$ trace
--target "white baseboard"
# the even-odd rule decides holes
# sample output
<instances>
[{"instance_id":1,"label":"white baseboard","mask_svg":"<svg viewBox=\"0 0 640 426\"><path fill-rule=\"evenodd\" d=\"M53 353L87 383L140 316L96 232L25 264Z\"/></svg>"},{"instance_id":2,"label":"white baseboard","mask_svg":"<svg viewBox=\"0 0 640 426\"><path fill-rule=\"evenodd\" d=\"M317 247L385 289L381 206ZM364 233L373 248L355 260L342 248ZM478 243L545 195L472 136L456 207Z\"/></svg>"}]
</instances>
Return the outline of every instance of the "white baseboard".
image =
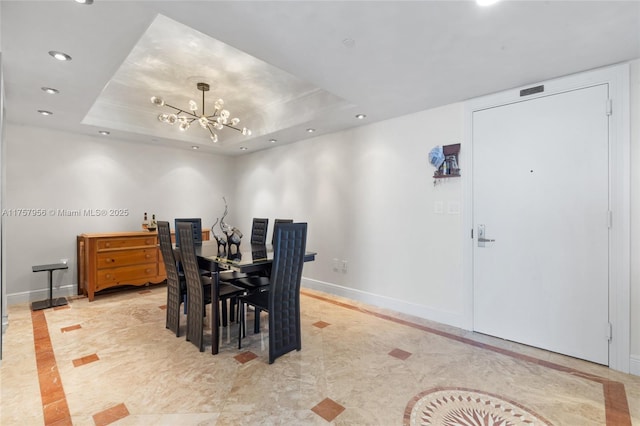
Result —
<instances>
[{"instance_id":1,"label":"white baseboard","mask_svg":"<svg viewBox=\"0 0 640 426\"><path fill-rule=\"evenodd\" d=\"M630 374L640 376L640 356L638 355L631 355L630 358Z\"/></svg>"},{"instance_id":2,"label":"white baseboard","mask_svg":"<svg viewBox=\"0 0 640 426\"><path fill-rule=\"evenodd\" d=\"M49 299L49 288L43 289L23 292L7 294L7 305L11 305ZM72 284L59 287L53 289L53 297L65 297L77 295L77 284Z\"/></svg>"},{"instance_id":3,"label":"white baseboard","mask_svg":"<svg viewBox=\"0 0 640 426\"><path fill-rule=\"evenodd\" d=\"M430 307L409 302L346 287L335 284L307 278L303 277L302 286L308 288L365 303L382 308L391 310L463 329L468 330L468 321L465 315L434 309Z\"/></svg>"}]
</instances>

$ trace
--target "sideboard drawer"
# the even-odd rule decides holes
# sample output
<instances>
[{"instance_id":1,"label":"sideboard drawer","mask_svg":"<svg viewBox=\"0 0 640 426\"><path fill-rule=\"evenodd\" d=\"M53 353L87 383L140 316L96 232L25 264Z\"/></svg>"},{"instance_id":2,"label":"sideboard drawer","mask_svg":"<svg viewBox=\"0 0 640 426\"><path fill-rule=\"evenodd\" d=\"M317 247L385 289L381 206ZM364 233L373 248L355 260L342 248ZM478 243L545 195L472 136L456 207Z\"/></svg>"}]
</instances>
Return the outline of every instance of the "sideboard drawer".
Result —
<instances>
[{"instance_id":1,"label":"sideboard drawer","mask_svg":"<svg viewBox=\"0 0 640 426\"><path fill-rule=\"evenodd\" d=\"M98 269L119 267L123 266L140 264L144 263L157 262L158 258L158 248L147 248L149 249L113 251L99 252L96 255L96 265Z\"/></svg>"},{"instance_id":2,"label":"sideboard drawer","mask_svg":"<svg viewBox=\"0 0 640 426\"><path fill-rule=\"evenodd\" d=\"M96 291L107 288L119 283L125 284L131 282L137 281L146 278L156 277L158 273L158 267L157 263L151 263L147 264L135 265L109 269L102 269L97 271Z\"/></svg>"},{"instance_id":3,"label":"sideboard drawer","mask_svg":"<svg viewBox=\"0 0 640 426\"><path fill-rule=\"evenodd\" d=\"M103 238L97 240L97 250L113 249L134 247L147 246L157 246L157 240L154 234L153 236L140 237L124 238Z\"/></svg>"}]
</instances>

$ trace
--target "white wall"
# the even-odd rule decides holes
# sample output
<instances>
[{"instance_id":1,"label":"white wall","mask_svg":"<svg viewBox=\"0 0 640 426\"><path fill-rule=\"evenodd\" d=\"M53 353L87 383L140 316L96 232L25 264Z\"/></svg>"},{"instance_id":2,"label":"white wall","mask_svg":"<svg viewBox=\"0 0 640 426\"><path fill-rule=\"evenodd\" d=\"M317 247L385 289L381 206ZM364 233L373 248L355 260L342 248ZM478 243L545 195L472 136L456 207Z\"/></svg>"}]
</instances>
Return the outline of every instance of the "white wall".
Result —
<instances>
[{"instance_id":1,"label":"white wall","mask_svg":"<svg viewBox=\"0 0 640 426\"><path fill-rule=\"evenodd\" d=\"M463 104L456 104L422 112L241 157L238 161L237 206L240 223L250 223L251 217L290 218L309 223L308 248L319 252L316 261L305 265L305 285L456 325L463 324L465 311L461 272L462 252L462 227L460 204L462 187L460 178L443 179L434 187L433 168L428 161L428 153L434 146L460 143L463 135ZM347 260L347 273L334 269L333 259ZM444 214L434 213L437 202L443 205Z\"/></svg>"},{"instance_id":2,"label":"white wall","mask_svg":"<svg viewBox=\"0 0 640 426\"><path fill-rule=\"evenodd\" d=\"M631 372L640 376L640 261L638 261L640 254L640 60L636 60L631 63L630 84L631 88L630 98L631 136L631 301L631 339L630 343L631 361Z\"/></svg>"},{"instance_id":3,"label":"white wall","mask_svg":"<svg viewBox=\"0 0 640 426\"><path fill-rule=\"evenodd\" d=\"M54 273L54 287L59 289L56 294L73 294L77 285L76 262L76 235L83 233L127 231L140 231L144 212L155 213L157 219L173 221L174 217L202 217L204 227L209 227L223 211L222 195L233 200L233 161L192 151L133 144L108 138L84 136L16 125L6 125L6 180L5 209L31 208L47 210L46 217L20 217L5 215L6 262L7 294L9 303L47 297L47 273L32 273L32 265L60 262L63 258L69 259L69 271ZM129 209L128 216L89 217L66 217L50 211L60 209Z\"/></svg>"}]
</instances>

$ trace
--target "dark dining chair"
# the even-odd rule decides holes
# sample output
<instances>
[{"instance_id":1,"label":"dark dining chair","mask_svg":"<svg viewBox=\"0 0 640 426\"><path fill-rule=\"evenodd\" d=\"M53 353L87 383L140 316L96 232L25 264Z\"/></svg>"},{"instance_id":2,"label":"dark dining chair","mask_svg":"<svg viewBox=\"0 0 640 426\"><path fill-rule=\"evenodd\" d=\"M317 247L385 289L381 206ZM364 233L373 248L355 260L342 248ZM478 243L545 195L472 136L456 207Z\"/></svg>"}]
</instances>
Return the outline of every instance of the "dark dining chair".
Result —
<instances>
[{"instance_id":1,"label":"dark dining chair","mask_svg":"<svg viewBox=\"0 0 640 426\"><path fill-rule=\"evenodd\" d=\"M301 351L300 304L300 287L306 247L307 223L284 223L277 227L274 243L274 256L270 281L268 290L242 295L238 299L240 305L238 346L241 350L242 337L246 334L244 323L244 313L246 304L256 308L254 321L259 321L260 310L268 312L269 354L269 364L273 363L275 359L293 350Z\"/></svg>"},{"instance_id":2,"label":"dark dining chair","mask_svg":"<svg viewBox=\"0 0 640 426\"><path fill-rule=\"evenodd\" d=\"M253 246L254 244L261 245L265 245L267 236L268 224L269 221L268 218L253 218L252 225L251 237L250 242Z\"/></svg>"},{"instance_id":3,"label":"dark dining chair","mask_svg":"<svg viewBox=\"0 0 640 426\"><path fill-rule=\"evenodd\" d=\"M293 220L291 219L284 219L276 218L274 221L274 228L273 230L271 243L273 246L276 233L276 229L280 223L293 223Z\"/></svg>"},{"instance_id":4,"label":"dark dining chair","mask_svg":"<svg viewBox=\"0 0 640 426\"><path fill-rule=\"evenodd\" d=\"M165 267L167 278L167 292L166 327L176 334L176 338L180 336L180 320L181 316L180 309L181 304L185 302L187 293L185 277L179 273L172 246L169 222L163 221L157 221L157 229L161 252Z\"/></svg>"},{"instance_id":5,"label":"dark dining chair","mask_svg":"<svg viewBox=\"0 0 640 426\"><path fill-rule=\"evenodd\" d=\"M205 313L205 306L209 303L218 303L218 301L212 301L212 291L215 284L215 276L201 276L193 238L192 223L179 223L177 231L180 237L180 246L181 260L186 278L187 292L187 318L186 339L194 344L200 351L204 351L203 320ZM228 299L238 297L244 291L227 283L219 283L219 301L226 303ZM212 327L219 326L220 320L218 315L212 323Z\"/></svg>"}]
</instances>

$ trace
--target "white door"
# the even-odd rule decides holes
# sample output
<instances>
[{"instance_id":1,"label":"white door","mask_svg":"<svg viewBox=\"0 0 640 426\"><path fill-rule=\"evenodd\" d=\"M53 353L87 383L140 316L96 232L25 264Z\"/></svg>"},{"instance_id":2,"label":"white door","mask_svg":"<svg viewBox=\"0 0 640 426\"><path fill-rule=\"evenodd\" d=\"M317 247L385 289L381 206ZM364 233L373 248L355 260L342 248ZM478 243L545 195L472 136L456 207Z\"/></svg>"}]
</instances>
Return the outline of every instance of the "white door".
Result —
<instances>
[{"instance_id":1,"label":"white door","mask_svg":"<svg viewBox=\"0 0 640 426\"><path fill-rule=\"evenodd\" d=\"M473 210L474 232L473 273L474 285L474 330L491 335L603 364L608 365L608 323L609 211L607 84L594 86L473 112ZM483 224L485 231L484 239L496 241L480 243L477 232Z\"/></svg>"}]
</instances>

